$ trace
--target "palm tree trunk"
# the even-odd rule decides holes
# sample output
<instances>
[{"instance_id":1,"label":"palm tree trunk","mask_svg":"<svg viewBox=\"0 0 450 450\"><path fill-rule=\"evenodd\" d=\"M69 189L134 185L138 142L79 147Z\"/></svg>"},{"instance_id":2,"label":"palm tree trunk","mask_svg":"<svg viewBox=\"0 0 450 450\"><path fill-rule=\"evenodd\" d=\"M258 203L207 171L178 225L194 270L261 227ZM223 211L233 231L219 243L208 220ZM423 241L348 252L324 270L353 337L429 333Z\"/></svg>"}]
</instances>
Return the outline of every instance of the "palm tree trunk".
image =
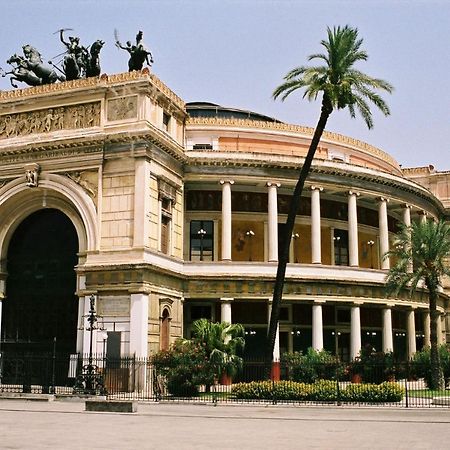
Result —
<instances>
[{"instance_id":1,"label":"palm tree trunk","mask_svg":"<svg viewBox=\"0 0 450 450\"><path fill-rule=\"evenodd\" d=\"M285 278L286 268L288 261L290 244L295 223L296 216L299 209L301 197L305 181L309 173L313 158L319 143L329 117L332 111L332 105L325 95L322 102L321 114L314 133L306 158L300 172L299 177L292 196L290 207L286 222L284 238L282 242L274 288L271 313L267 338L267 342L265 358L266 368L266 376L269 377L278 325L280 308Z\"/></svg>"},{"instance_id":2,"label":"palm tree trunk","mask_svg":"<svg viewBox=\"0 0 450 450\"><path fill-rule=\"evenodd\" d=\"M430 286L431 283L427 280L427 285L429 292L430 322L430 342L431 344L430 355L431 385L428 389L437 390L443 389L444 385L443 374L441 365L438 345L437 326L437 322L439 320L439 314L437 310L437 292L435 288Z\"/></svg>"}]
</instances>

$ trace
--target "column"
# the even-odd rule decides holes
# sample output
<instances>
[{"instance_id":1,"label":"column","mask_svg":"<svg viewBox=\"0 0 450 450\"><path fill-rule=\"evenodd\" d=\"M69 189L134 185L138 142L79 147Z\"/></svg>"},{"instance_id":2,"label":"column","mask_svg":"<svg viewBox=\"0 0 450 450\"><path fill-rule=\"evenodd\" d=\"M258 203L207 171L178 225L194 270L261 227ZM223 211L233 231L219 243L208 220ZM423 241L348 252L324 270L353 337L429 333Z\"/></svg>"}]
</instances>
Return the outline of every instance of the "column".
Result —
<instances>
[{"instance_id":1,"label":"column","mask_svg":"<svg viewBox=\"0 0 450 450\"><path fill-rule=\"evenodd\" d=\"M355 305L351 307L351 333L350 340L351 338L350 347L350 359L352 360L356 358L359 354L361 349L361 330L360 313L360 309L359 305Z\"/></svg>"},{"instance_id":2,"label":"column","mask_svg":"<svg viewBox=\"0 0 450 450\"><path fill-rule=\"evenodd\" d=\"M222 186L222 252L221 259L224 261L231 261L231 252L232 244L231 240L232 234L232 219L231 196L231 187L235 182L231 180L221 180L220 183Z\"/></svg>"},{"instance_id":3,"label":"column","mask_svg":"<svg viewBox=\"0 0 450 450\"><path fill-rule=\"evenodd\" d=\"M84 342L84 334L85 322L84 318L85 310L86 297L79 297L78 302L78 312L77 329L76 352L82 355L85 351Z\"/></svg>"},{"instance_id":4,"label":"column","mask_svg":"<svg viewBox=\"0 0 450 450\"><path fill-rule=\"evenodd\" d=\"M131 294L130 299L130 341L129 345L130 351L129 350L130 355L134 355L141 358L148 356L148 324L149 302L149 294L137 293L135 294Z\"/></svg>"},{"instance_id":5,"label":"column","mask_svg":"<svg viewBox=\"0 0 450 450\"><path fill-rule=\"evenodd\" d=\"M358 241L358 232L357 209L357 198L359 195L359 193L353 191L349 191L348 204L348 230L349 252L349 266L359 266Z\"/></svg>"},{"instance_id":6,"label":"column","mask_svg":"<svg viewBox=\"0 0 450 450\"><path fill-rule=\"evenodd\" d=\"M390 268L390 263L389 258L384 258L385 253L389 251L389 245L388 222L387 207L388 199L381 197L379 199L379 224L380 246L381 268L387 270Z\"/></svg>"},{"instance_id":7,"label":"column","mask_svg":"<svg viewBox=\"0 0 450 450\"><path fill-rule=\"evenodd\" d=\"M312 307L312 345L313 349L319 351L323 349L323 328L322 309L322 305L323 301L315 301Z\"/></svg>"},{"instance_id":8,"label":"column","mask_svg":"<svg viewBox=\"0 0 450 450\"><path fill-rule=\"evenodd\" d=\"M321 225L320 202L320 193L323 189L322 187L312 186L311 199L311 240L312 262L314 264L321 264Z\"/></svg>"},{"instance_id":9,"label":"column","mask_svg":"<svg viewBox=\"0 0 450 450\"><path fill-rule=\"evenodd\" d=\"M143 247L148 246L149 234L149 223L148 215L150 208L149 204L150 200L150 173L149 164L145 158L137 158L135 161L135 179L134 212L134 220L133 243L133 247ZM162 219L159 213L158 222Z\"/></svg>"},{"instance_id":10,"label":"column","mask_svg":"<svg viewBox=\"0 0 450 450\"><path fill-rule=\"evenodd\" d=\"M279 322L277 326L275 342L273 352L272 362L271 379L276 381L280 381L280 358L279 335ZM270 298L268 304L268 324L270 323L270 319L272 308L272 298Z\"/></svg>"},{"instance_id":11,"label":"column","mask_svg":"<svg viewBox=\"0 0 450 450\"><path fill-rule=\"evenodd\" d=\"M232 311L231 302L235 299L231 298L222 298L220 299L221 303L221 322L226 322L230 324L232 323Z\"/></svg>"},{"instance_id":12,"label":"column","mask_svg":"<svg viewBox=\"0 0 450 450\"><path fill-rule=\"evenodd\" d=\"M426 211L422 211L418 214L420 214L420 221L421 223L425 223L427 220L427 215Z\"/></svg>"},{"instance_id":13,"label":"column","mask_svg":"<svg viewBox=\"0 0 450 450\"><path fill-rule=\"evenodd\" d=\"M437 344L440 345L441 345L443 341L442 336L442 315L440 314L438 314L437 319Z\"/></svg>"},{"instance_id":14,"label":"column","mask_svg":"<svg viewBox=\"0 0 450 450\"><path fill-rule=\"evenodd\" d=\"M280 186L280 183L267 182L268 190L268 262L278 262L278 218L277 195L277 190Z\"/></svg>"},{"instance_id":15,"label":"column","mask_svg":"<svg viewBox=\"0 0 450 450\"><path fill-rule=\"evenodd\" d=\"M424 314L424 347L426 347L430 348L431 346L431 342L430 331L431 333L430 326L430 315L429 311L425 311Z\"/></svg>"},{"instance_id":16,"label":"column","mask_svg":"<svg viewBox=\"0 0 450 450\"><path fill-rule=\"evenodd\" d=\"M411 207L409 204L405 204L403 207L403 221L404 225L408 227L411 226Z\"/></svg>"},{"instance_id":17,"label":"column","mask_svg":"<svg viewBox=\"0 0 450 450\"><path fill-rule=\"evenodd\" d=\"M407 204L405 204L403 208L403 222L405 226L410 227L411 225L411 206ZM412 262L408 265L407 271L410 272L414 271L413 270L413 267Z\"/></svg>"},{"instance_id":18,"label":"column","mask_svg":"<svg viewBox=\"0 0 450 450\"><path fill-rule=\"evenodd\" d=\"M391 308L388 307L383 309L383 314L382 312L383 320L383 329L382 344L384 353L391 352L393 351L393 338L392 321Z\"/></svg>"},{"instance_id":19,"label":"column","mask_svg":"<svg viewBox=\"0 0 450 450\"><path fill-rule=\"evenodd\" d=\"M410 309L412 310L407 311L407 328L408 350L408 359L412 359L412 358L416 352L416 339L415 320L415 316L414 309Z\"/></svg>"}]
</instances>

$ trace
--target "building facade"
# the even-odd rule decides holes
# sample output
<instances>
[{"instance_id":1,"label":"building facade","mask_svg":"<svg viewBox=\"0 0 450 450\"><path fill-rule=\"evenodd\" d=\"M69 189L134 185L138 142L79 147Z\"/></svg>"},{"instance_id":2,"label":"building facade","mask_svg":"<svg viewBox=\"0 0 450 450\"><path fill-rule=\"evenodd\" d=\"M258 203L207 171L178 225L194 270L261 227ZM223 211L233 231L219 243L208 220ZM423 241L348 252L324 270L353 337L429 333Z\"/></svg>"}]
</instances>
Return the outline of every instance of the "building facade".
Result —
<instances>
[{"instance_id":1,"label":"building facade","mask_svg":"<svg viewBox=\"0 0 450 450\"><path fill-rule=\"evenodd\" d=\"M179 336L189 337L191 324L197 318L243 323L246 331L246 357L258 357L263 351L279 248L291 193L314 130L309 128L285 124L265 116L206 103L186 104L156 77L145 70L0 93L0 259L1 351L46 351L54 343L61 352L87 352L89 338L85 324L90 295L94 295L103 330L95 332L95 351L113 356L135 355L141 357L167 347ZM381 257L388 249L399 224L419 220L432 220L449 213L449 174L426 173L425 169L402 169L390 155L363 142L334 133L324 133L309 176L293 234L275 357L285 351L326 348L346 360L353 358L366 343L405 359L430 341L426 292L387 298L383 281L392 261ZM448 285L439 296L440 341L445 342Z\"/></svg>"}]
</instances>

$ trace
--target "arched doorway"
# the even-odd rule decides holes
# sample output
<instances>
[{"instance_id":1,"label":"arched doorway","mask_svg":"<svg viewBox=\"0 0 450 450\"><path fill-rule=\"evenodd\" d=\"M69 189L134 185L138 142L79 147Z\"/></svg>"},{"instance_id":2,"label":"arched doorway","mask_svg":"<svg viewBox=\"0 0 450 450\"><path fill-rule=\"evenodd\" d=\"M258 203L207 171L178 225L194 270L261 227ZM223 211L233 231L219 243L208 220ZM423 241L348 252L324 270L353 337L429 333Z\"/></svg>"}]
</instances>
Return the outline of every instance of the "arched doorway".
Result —
<instances>
[{"instance_id":1,"label":"arched doorway","mask_svg":"<svg viewBox=\"0 0 450 450\"><path fill-rule=\"evenodd\" d=\"M160 328L161 326L160 333L160 349L163 350L168 350L170 345L170 314L167 308L165 308L162 314Z\"/></svg>"},{"instance_id":2,"label":"arched doorway","mask_svg":"<svg viewBox=\"0 0 450 450\"><path fill-rule=\"evenodd\" d=\"M56 352L75 353L76 344L78 304L76 294L76 276L74 268L77 263L78 239L74 225L66 215L55 209L46 209L35 212L23 220L15 231L9 244L7 256L7 266L8 276L6 286L6 298L3 302L3 308L1 334L1 351L11 353L39 353L52 351L55 344Z\"/></svg>"}]
</instances>

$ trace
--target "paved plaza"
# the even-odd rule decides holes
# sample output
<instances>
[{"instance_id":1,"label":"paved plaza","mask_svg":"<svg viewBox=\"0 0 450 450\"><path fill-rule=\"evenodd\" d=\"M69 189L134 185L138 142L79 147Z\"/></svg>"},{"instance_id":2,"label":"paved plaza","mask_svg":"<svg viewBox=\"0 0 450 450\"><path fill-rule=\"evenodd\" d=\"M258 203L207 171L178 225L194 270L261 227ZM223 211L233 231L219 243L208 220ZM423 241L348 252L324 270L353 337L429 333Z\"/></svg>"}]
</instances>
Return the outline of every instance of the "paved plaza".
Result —
<instances>
[{"instance_id":1,"label":"paved plaza","mask_svg":"<svg viewBox=\"0 0 450 450\"><path fill-rule=\"evenodd\" d=\"M448 449L450 440L450 409L421 409L322 407L309 407L250 405L217 405L139 403L137 413L129 414L84 412L84 402L55 401L51 402L41 402L18 400L0 400L0 425L1 435L0 446L1 450L20 449L128 449L258 449L271 448L296 449L300 448L335 449Z\"/></svg>"}]
</instances>

